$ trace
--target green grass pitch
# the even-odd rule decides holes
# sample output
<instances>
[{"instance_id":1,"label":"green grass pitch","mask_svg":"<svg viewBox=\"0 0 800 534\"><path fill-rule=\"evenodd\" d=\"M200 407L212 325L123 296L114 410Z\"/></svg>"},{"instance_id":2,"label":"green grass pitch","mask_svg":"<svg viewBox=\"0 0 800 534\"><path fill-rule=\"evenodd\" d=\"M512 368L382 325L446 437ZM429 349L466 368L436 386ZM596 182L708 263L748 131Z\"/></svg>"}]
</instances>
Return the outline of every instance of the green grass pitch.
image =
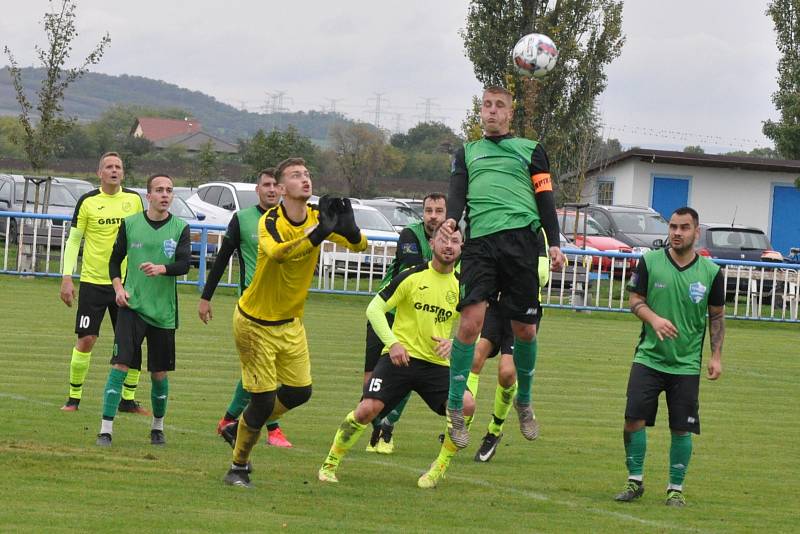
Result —
<instances>
[{"instance_id":1,"label":"green grass pitch","mask_svg":"<svg viewBox=\"0 0 800 534\"><path fill-rule=\"evenodd\" d=\"M259 444L252 456L254 489L229 488L221 482L232 456L228 447L213 431L227 405L239 372L229 325L235 299L231 290L220 290L213 302L215 319L205 326L196 317L196 289L181 287L177 371L171 374L165 449L149 446L149 418L121 413L116 420L113 448L104 451L94 447L112 338L109 324L105 324L93 357L79 412L70 414L58 411L66 397L69 355L73 344L74 309L67 309L58 299L58 281L1 276L0 281L0 410L4 427L0 440L0 532L116 532L125 530L179 532L308 532L313 531L456 532L655 532L678 531L729 532L788 532L797 528L800 429L797 424L800 331L797 325L728 322L721 381L701 381L702 436L697 437L685 487L688 506L680 511L662 505L667 481L669 436L663 403L656 428L649 430L644 497L633 505L612 502L626 479L621 433L627 375L640 324L632 315L545 311L533 398L543 434L533 443L520 436L513 409L498 453L489 464L477 464L472 458L487 424L493 398L495 362L490 361L483 373L471 445L453 460L447 478L436 490L418 490L415 479L437 455L444 422L414 396L396 429L396 454L383 456L365 453L366 435L339 467L340 485L321 485L315 477L338 424L360 399L366 298L312 295L306 307L306 324L312 355L314 393L310 402L287 415L282 424L295 449L281 450ZM150 380L144 373L137 398L149 406Z\"/></svg>"}]
</instances>

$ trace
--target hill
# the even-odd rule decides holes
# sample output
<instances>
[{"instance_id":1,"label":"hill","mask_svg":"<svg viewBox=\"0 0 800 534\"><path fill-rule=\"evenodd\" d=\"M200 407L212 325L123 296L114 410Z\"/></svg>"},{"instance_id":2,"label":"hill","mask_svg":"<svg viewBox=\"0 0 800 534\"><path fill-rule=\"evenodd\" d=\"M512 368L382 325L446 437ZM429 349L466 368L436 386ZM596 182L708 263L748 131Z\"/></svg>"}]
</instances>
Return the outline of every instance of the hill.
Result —
<instances>
[{"instance_id":1,"label":"hill","mask_svg":"<svg viewBox=\"0 0 800 534\"><path fill-rule=\"evenodd\" d=\"M64 102L65 112L83 122L95 120L109 107L116 104L137 105L162 108L178 108L184 110L200 121L206 131L232 142L240 138L250 137L259 129L269 130L286 128L290 124L295 126L302 135L324 144L328 137L328 130L335 122L350 121L339 114L313 111L303 112L261 114L237 109L201 92L182 88L174 84L139 76L120 75L114 76L96 73L88 73L67 89ZM8 68L4 67L0 71L0 115L18 115L19 109ZM33 99L44 74L44 70L40 68L24 68L23 81L28 97Z\"/></svg>"}]
</instances>

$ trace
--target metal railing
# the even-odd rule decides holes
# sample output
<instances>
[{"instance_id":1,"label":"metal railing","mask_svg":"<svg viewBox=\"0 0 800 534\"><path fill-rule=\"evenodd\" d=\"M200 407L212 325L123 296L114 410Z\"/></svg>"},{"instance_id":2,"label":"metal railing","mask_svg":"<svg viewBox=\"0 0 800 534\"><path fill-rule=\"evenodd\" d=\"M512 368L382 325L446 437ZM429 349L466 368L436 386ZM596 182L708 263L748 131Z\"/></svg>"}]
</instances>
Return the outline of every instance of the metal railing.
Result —
<instances>
[{"instance_id":1,"label":"metal railing","mask_svg":"<svg viewBox=\"0 0 800 534\"><path fill-rule=\"evenodd\" d=\"M628 312L629 300L626 285L641 255L636 254L565 249L568 261L561 271L552 273L548 284L541 289L540 299L544 307L569 309L580 311ZM727 298L726 317L737 319L799 323L798 312L800 297L800 264L721 260L713 260L722 266ZM60 277L62 269L62 259L70 217L16 212L0 212L0 242L3 247L0 266L0 274ZM382 238L378 240L370 240L367 251L356 253L330 242L323 243L315 276L311 290L317 292L359 295L374 294L395 255L397 238ZM225 227L216 225L193 225L191 227L193 243L193 263L197 266L178 283L194 285L201 289L207 277L209 262L221 245ZM237 286L239 265L232 257L220 285L230 287ZM17 229L16 236L10 233L12 218Z\"/></svg>"}]
</instances>

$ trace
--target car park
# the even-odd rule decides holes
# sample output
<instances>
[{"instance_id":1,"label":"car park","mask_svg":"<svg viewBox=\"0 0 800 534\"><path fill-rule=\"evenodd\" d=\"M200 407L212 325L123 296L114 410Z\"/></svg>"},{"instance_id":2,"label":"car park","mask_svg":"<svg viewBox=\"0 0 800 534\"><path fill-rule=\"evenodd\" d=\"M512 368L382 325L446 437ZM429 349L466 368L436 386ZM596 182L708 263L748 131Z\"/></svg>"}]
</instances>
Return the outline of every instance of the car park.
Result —
<instances>
[{"instance_id":1,"label":"car park","mask_svg":"<svg viewBox=\"0 0 800 534\"><path fill-rule=\"evenodd\" d=\"M423 199L402 198L386 197L377 197L373 200L386 200L391 201L411 209L422 219L423 213Z\"/></svg>"},{"instance_id":2,"label":"car park","mask_svg":"<svg viewBox=\"0 0 800 534\"><path fill-rule=\"evenodd\" d=\"M629 205L597 205L591 204L583 208L585 212L604 229L608 236L612 237L631 247L634 252L643 253L655 248L653 244L655 240L664 239L668 232L668 223L658 212L648 207Z\"/></svg>"},{"instance_id":3,"label":"car park","mask_svg":"<svg viewBox=\"0 0 800 534\"><path fill-rule=\"evenodd\" d=\"M170 213L182 219L190 225L197 225L202 223L206 217L202 214L197 213L181 198L174 195L172 204L170 208ZM201 234L200 230L194 229L190 229L192 264L198 265L201 253ZM217 243L216 238L218 234L209 232L206 247L206 257L209 264L212 262L217 252ZM142 188L132 188L142 199L145 209L147 209L148 202L146 198L147 190Z\"/></svg>"},{"instance_id":4,"label":"car park","mask_svg":"<svg viewBox=\"0 0 800 534\"><path fill-rule=\"evenodd\" d=\"M189 197L186 201L193 210L205 214L207 223L227 226L235 212L255 205L259 202L254 183L238 182L210 182L198 186L197 191Z\"/></svg>"},{"instance_id":5,"label":"car park","mask_svg":"<svg viewBox=\"0 0 800 534\"><path fill-rule=\"evenodd\" d=\"M23 243L32 243L35 231L37 243L43 244L47 241L49 232L51 248L59 248L64 234L64 222L47 219L26 219L23 226L21 217L2 217L2 211L33 212L72 216L77 202L75 197L64 185L54 181L50 182L49 198L47 198L45 184L41 183L38 190L38 197L34 183L28 182L27 202L23 203L23 199L25 187L25 177L20 175L0 174L0 239L5 241L7 233L9 242L17 242L20 227L22 227Z\"/></svg>"},{"instance_id":6,"label":"car park","mask_svg":"<svg viewBox=\"0 0 800 534\"><path fill-rule=\"evenodd\" d=\"M64 185L77 200L85 194L92 191L98 187L86 180L60 177L53 177L52 179L54 183L58 183Z\"/></svg>"},{"instance_id":7,"label":"car park","mask_svg":"<svg viewBox=\"0 0 800 534\"><path fill-rule=\"evenodd\" d=\"M390 222L396 231L399 232L404 228L410 224L423 220L414 210L393 200L373 199L364 199L360 201L361 205L370 206L375 208L383 214Z\"/></svg>"},{"instance_id":8,"label":"car park","mask_svg":"<svg viewBox=\"0 0 800 534\"><path fill-rule=\"evenodd\" d=\"M568 239L578 247L591 247L599 251L606 252L632 253L634 248L614 238L596 221L591 217L582 212L558 209L557 213L561 230ZM600 265L602 271L607 272L611 270L613 263L615 274L621 274L622 260L605 257L595 256L592 265L596 267ZM626 276L636 266L636 260L627 259Z\"/></svg>"},{"instance_id":9,"label":"car park","mask_svg":"<svg viewBox=\"0 0 800 534\"><path fill-rule=\"evenodd\" d=\"M360 272L363 276L382 275L394 257L399 234L394 228L389 220L377 209L367 205L353 204L354 217L356 224L362 231L369 241L369 245L366 251L359 253L341 250L331 242L323 243L322 260L324 268L333 268L335 272L352 274Z\"/></svg>"}]
</instances>

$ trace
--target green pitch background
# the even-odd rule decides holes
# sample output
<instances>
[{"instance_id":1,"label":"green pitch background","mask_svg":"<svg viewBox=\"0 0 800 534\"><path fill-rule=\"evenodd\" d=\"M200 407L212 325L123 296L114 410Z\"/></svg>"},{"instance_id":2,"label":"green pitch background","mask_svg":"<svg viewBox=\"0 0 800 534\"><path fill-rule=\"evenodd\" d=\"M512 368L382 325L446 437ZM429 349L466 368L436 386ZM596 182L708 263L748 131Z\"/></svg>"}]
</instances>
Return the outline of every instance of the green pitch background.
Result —
<instances>
[{"instance_id":1,"label":"green pitch background","mask_svg":"<svg viewBox=\"0 0 800 534\"><path fill-rule=\"evenodd\" d=\"M788 532L798 528L800 457L797 405L800 400L800 330L799 326L728 321L721 381L701 384L702 435L697 437L685 487L688 506L681 510L664 507L669 437L663 403L657 426L648 432L648 454L645 467L646 495L638 502L626 505L611 501L626 479L621 433L625 386L640 323L628 314L584 314L547 310L542 329L534 399L543 434L533 443L520 436L513 411L497 455L489 464L477 464L472 458L487 424L493 398L495 363L491 360L483 374L471 445L453 460L446 480L436 490L418 490L415 479L437 455L443 422L414 396L396 431L396 454L383 456L365 453L366 436L339 467L340 485L322 485L315 478L339 421L358 403L362 373L366 298L312 295L307 306L306 324L311 348L315 392L310 402L286 416L282 424L295 449L283 450L259 445L253 455L255 489L227 488L221 481L230 461L230 448L213 432L237 381L238 365L230 332L234 292L221 289L213 302L215 317L210 325L203 325L196 316L197 292L191 287L182 288L177 371L171 375L165 449L149 446L149 418L121 413L116 422L113 448L101 451L94 446L112 336L106 323L95 350L79 413L59 412L66 397L69 357L73 343L74 309L67 309L58 298L58 281L0 276L0 412L4 426L0 441L0 531L51 532L114 532L123 530L181 532L333 531L449 532L736 531ZM149 407L149 379L145 373L136 397Z\"/></svg>"}]
</instances>

